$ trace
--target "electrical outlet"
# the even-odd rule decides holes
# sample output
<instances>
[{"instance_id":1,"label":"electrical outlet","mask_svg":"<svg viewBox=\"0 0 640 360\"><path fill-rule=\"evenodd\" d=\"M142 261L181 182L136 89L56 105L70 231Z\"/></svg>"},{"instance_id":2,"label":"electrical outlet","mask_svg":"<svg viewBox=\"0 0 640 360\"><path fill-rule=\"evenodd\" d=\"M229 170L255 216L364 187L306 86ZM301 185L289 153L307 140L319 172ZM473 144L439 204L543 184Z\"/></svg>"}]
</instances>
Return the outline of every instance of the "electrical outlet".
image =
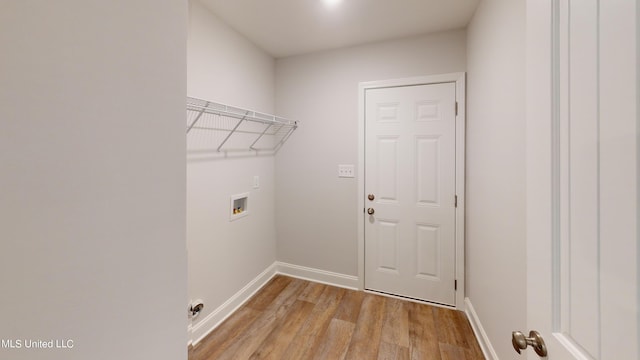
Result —
<instances>
[{"instance_id":1,"label":"electrical outlet","mask_svg":"<svg viewBox=\"0 0 640 360\"><path fill-rule=\"evenodd\" d=\"M355 174L354 165L349 164L347 165L341 164L343 165L338 165L338 177L343 178L354 178Z\"/></svg>"}]
</instances>

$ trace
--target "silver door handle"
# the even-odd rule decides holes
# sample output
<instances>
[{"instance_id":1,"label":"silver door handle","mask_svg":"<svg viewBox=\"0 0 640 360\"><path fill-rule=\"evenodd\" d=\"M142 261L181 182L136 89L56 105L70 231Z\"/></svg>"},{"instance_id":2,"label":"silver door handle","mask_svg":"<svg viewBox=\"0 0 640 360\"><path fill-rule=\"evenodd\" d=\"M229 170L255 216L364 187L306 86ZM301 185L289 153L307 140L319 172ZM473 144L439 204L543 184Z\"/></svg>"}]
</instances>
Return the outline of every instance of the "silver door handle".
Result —
<instances>
[{"instance_id":1,"label":"silver door handle","mask_svg":"<svg viewBox=\"0 0 640 360\"><path fill-rule=\"evenodd\" d=\"M529 337L526 337L522 332L518 331L514 331L512 334L512 344L515 350L520 354L521 350L525 350L528 346L532 346L535 351L539 356L543 357L547 356L547 349L544 341L541 335L537 331L533 330L529 332Z\"/></svg>"},{"instance_id":2,"label":"silver door handle","mask_svg":"<svg viewBox=\"0 0 640 360\"><path fill-rule=\"evenodd\" d=\"M368 207L367 212L369 215L373 215L375 212L376 211L372 208L369 208Z\"/></svg>"}]
</instances>

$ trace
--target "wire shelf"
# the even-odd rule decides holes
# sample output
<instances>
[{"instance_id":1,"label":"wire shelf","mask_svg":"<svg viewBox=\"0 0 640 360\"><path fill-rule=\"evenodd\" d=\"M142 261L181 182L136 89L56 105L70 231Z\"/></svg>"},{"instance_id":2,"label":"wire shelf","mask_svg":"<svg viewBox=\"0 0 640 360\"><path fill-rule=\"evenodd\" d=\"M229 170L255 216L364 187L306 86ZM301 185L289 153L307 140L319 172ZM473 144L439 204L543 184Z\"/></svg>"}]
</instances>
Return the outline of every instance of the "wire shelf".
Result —
<instances>
[{"instance_id":1,"label":"wire shelf","mask_svg":"<svg viewBox=\"0 0 640 360\"><path fill-rule=\"evenodd\" d=\"M191 97L187 97L187 134L197 131L214 133L213 139L216 143L215 152L252 151L277 151L284 143L298 126L298 122L273 115Z\"/></svg>"}]
</instances>

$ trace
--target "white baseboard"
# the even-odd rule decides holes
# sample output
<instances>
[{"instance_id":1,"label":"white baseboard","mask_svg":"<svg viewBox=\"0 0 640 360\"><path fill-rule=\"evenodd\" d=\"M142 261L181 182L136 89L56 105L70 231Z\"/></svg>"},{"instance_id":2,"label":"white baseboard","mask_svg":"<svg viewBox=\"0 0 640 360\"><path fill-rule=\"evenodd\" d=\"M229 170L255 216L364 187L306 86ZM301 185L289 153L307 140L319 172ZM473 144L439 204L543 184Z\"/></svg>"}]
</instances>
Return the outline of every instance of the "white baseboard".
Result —
<instances>
[{"instance_id":1,"label":"white baseboard","mask_svg":"<svg viewBox=\"0 0 640 360\"><path fill-rule=\"evenodd\" d=\"M481 323L469 298L467 297L465 300L465 312L470 322L472 328L478 341L480 347L484 355L487 360L499 360L499 359Z\"/></svg>"},{"instance_id":2,"label":"white baseboard","mask_svg":"<svg viewBox=\"0 0 640 360\"><path fill-rule=\"evenodd\" d=\"M190 338L189 345L195 345L205 337L231 315L247 301L274 276L277 274L276 269L276 262L266 269L254 279L211 313L197 323L188 327L189 336Z\"/></svg>"},{"instance_id":3,"label":"white baseboard","mask_svg":"<svg viewBox=\"0 0 640 360\"><path fill-rule=\"evenodd\" d=\"M283 275L319 283L355 290L359 290L358 277L317 269L296 265L280 262L276 262L276 272Z\"/></svg>"}]
</instances>

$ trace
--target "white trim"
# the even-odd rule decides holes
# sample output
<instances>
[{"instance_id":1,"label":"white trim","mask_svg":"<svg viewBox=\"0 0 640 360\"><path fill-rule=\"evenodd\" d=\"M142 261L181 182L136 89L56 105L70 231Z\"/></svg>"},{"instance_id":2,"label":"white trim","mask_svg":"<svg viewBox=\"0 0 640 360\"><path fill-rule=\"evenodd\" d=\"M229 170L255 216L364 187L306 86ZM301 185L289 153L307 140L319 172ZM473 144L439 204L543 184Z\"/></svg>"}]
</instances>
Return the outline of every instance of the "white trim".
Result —
<instances>
[{"instance_id":1,"label":"white trim","mask_svg":"<svg viewBox=\"0 0 640 360\"><path fill-rule=\"evenodd\" d=\"M365 290L365 262L364 235L365 219L364 221L365 197L364 179L365 173L365 140L366 136L365 129L365 93L366 87L365 83L360 83L358 90L358 153L357 176L357 212L361 207L363 212L357 216L357 256L358 286L360 290Z\"/></svg>"},{"instance_id":2,"label":"white trim","mask_svg":"<svg viewBox=\"0 0 640 360\"><path fill-rule=\"evenodd\" d=\"M358 277L317 269L296 265L280 262L275 263L277 273L288 276L310 281L354 290L358 290L359 282Z\"/></svg>"},{"instance_id":3,"label":"white trim","mask_svg":"<svg viewBox=\"0 0 640 360\"><path fill-rule=\"evenodd\" d=\"M358 127L358 170L357 187L358 191L357 208L364 208L364 201L365 186L364 182L365 140L365 93L367 89L390 87L420 85L448 82L456 82L456 100L458 104L458 113L456 120L456 191L458 197L458 205L456 209L456 246L455 269L458 286L456 294L456 309L463 309L465 301L465 260L464 256L465 242L465 137L466 111L466 72L455 73L397 79L367 82L360 83L358 89L358 110L359 114ZM358 220L357 240L358 244L358 274L357 281L359 289L364 290L365 267L364 250L364 215L359 215Z\"/></svg>"},{"instance_id":4,"label":"white trim","mask_svg":"<svg viewBox=\"0 0 640 360\"><path fill-rule=\"evenodd\" d=\"M465 298L465 312L469 321L476 338L483 353L485 358L488 360L497 360L499 359L479 319L471 302L469 298Z\"/></svg>"},{"instance_id":5,"label":"white trim","mask_svg":"<svg viewBox=\"0 0 640 360\"><path fill-rule=\"evenodd\" d=\"M275 262L253 280L207 316L197 323L189 326L188 330L190 337L189 344L195 345L199 342L237 310L270 280L277 274Z\"/></svg>"}]
</instances>

